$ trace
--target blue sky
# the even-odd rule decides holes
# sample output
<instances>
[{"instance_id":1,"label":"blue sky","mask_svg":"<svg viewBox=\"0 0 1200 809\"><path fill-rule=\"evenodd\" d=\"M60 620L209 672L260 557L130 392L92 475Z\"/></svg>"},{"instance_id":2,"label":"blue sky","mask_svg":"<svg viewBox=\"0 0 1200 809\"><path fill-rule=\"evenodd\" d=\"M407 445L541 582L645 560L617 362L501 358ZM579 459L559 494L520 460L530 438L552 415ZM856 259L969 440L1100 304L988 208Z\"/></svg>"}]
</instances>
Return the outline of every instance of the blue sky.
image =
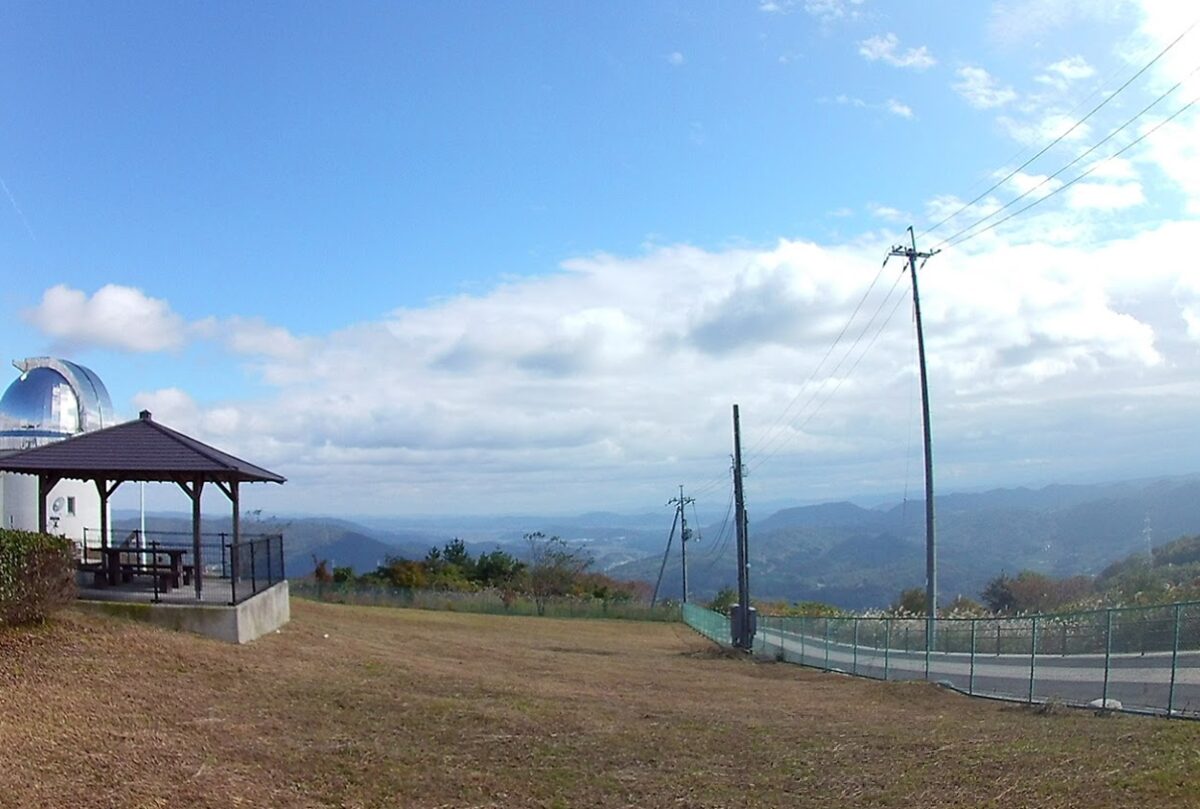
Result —
<instances>
[{"instance_id":1,"label":"blue sky","mask_svg":"<svg viewBox=\"0 0 1200 809\"><path fill-rule=\"evenodd\" d=\"M1 13L0 263L5 269L3 344L13 359L52 352L88 364L105 379L123 416L149 405L160 419L278 468L293 482L267 499L278 508L339 513L654 507L681 481L724 503L729 403L741 400L749 438L761 442L761 496L807 500L903 489L912 476L912 333L901 310L859 360L813 370L905 226L926 229L1067 128L1194 22L1170 3L1106 1L899 4L843 0L768 3L9 4ZM1196 117L1194 109L1082 183L1016 220L939 257L927 269L935 400L949 487L1196 471L1189 405L1199 332L1200 288L1176 261L1197 225ZM1200 64L1200 34L1190 34L1143 77L1034 165L927 240L931 244L1038 183ZM1136 124L1144 129L1195 96L1194 79ZM889 274L869 296L859 326L895 280ZM1127 144L1136 126L1097 156Z\"/></svg>"}]
</instances>

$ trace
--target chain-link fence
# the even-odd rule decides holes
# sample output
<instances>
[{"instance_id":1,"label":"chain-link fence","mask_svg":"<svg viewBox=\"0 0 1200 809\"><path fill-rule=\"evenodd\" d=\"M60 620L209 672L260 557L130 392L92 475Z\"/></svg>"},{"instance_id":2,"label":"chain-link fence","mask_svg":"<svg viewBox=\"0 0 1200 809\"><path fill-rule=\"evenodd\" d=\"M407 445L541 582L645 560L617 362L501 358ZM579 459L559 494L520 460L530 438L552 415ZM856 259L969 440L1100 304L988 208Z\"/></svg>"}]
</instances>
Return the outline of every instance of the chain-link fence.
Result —
<instances>
[{"instance_id":1,"label":"chain-link fence","mask_svg":"<svg viewBox=\"0 0 1200 809\"><path fill-rule=\"evenodd\" d=\"M926 643L927 619L887 617L759 617L753 651L759 656L856 675L889 680L928 680L949 686L968 694L1035 703L1058 703L1200 719L1200 602L1149 607L1117 608L1075 613L1004 618L938 619L930 643ZM683 619L701 634L719 643L729 645L729 618L689 604Z\"/></svg>"}]
</instances>

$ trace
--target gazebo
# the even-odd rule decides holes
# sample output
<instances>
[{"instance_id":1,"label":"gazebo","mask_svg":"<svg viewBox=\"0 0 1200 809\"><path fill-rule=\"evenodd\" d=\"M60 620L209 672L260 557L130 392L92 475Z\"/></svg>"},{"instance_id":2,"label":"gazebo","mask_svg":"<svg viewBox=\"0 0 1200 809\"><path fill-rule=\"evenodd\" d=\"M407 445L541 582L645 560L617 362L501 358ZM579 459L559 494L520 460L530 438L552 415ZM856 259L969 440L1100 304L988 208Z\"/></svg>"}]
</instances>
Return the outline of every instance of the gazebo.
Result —
<instances>
[{"instance_id":1,"label":"gazebo","mask_svg":"<svg viewBox=\"0 0 1200 809\"><path fill-rule=\"evenodd\" d=\"M109 540L108 500L117 489L124 482L174 482L187 494L192 504L192 531L193 579L197 601L202 597L203 567L201 540L201 497L205 484L214 483L231 503L233 548L241 545L239 485L248 482L285 483L284 477L231 455L154 421L150 412L143 410L138 419L0 458L0 471L36 475L38 479L38 531L45 532L47 528L47 497L57 482L66 479L93 481L100 498L100 531L102 547L107 548Z\"/></svg>"}]
</instances>

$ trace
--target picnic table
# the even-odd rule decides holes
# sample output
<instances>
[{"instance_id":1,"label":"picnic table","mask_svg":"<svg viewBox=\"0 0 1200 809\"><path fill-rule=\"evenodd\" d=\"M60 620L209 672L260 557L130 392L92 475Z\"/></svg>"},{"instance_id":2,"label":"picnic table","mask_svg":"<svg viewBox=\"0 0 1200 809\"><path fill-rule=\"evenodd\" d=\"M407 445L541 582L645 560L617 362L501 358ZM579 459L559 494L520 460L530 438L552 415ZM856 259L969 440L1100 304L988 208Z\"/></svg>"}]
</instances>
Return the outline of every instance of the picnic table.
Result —
<instances>
[{"instance_id":1,"label":"picnic table","mask_svg":"<svg viewBox=\"0 0 1200 809\"><path fill-rule=\"evenodd\" d=\"M183 565L183 557L188 551L181 548L149 548L109 547L101 550L104 560L104 571L109 585L131 581L134 574L149 574L161 577L166 589L179 588L189 576L190 570ZM158 561L159 556L168 557L167 563L163 563Z\"/></svg>"}]
</instances>

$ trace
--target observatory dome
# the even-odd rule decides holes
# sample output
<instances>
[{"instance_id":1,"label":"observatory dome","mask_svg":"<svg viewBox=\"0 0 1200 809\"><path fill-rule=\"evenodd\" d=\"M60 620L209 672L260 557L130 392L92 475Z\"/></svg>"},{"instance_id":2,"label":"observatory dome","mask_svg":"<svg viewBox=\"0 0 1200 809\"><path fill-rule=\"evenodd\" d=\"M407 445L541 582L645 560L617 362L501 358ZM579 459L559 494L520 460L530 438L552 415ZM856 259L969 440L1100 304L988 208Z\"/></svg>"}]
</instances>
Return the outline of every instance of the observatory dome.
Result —
<instances>
[{"instance_id":1,"label":"observatory dome","mask_svg":"<svg viewBox=\"0 0 1200 809\"><path fill-rule=\"evenodd\" d=\"M0 398L0 449L16 450L40 445L112 425L112 407L108 392L103 383L90 369L68 361L52 358L32 358L12 363L21 373Z\"/></svg>"}]
</instances>

